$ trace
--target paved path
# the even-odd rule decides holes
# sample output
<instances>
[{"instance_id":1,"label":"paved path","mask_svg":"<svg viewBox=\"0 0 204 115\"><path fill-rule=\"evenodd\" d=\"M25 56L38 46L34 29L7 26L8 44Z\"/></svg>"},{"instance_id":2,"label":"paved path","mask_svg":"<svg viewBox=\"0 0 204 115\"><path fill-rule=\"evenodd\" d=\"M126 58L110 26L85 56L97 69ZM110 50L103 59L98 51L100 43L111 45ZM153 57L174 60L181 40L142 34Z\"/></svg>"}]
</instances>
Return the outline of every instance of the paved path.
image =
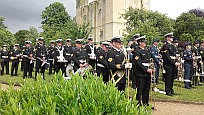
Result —
<instances>
[{"instance_id":1,"label":"paved path","mask_svg":"<svg viewBox=\"0 0 204 115\"><path fill-rule=\"evenodd\" d=\"M204 115L204 105L200 105L188 104L177 103L171 102L156 102L155 105L156 110L153 111L153 115Z\"/></svg>"}]
</instances>

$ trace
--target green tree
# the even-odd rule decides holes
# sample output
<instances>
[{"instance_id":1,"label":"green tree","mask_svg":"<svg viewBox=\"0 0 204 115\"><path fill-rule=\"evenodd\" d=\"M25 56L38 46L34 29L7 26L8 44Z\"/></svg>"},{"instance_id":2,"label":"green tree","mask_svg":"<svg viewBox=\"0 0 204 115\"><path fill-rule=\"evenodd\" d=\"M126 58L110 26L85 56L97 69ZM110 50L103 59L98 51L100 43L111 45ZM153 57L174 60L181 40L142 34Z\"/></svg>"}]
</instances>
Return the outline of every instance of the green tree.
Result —
<instances>
[{"instance_id":1,"label":"green tree","mask_svg":"<svg viewBox=\"0 0 204 115\"><path fill-rule=\"evenodd\" d=\"M30 31L26 30L20 30L14 34L15 37L18 44L20 44L20 46L23 46L25 41L27 40L31 40L30 37Z\"/></svg>"},{"instance_id":2,"label":"green tree","mask_svg":"<svg viewBox=\"0 0 204 115\"><path fill-rule=\"evenodd\" d=\"M7 28L5 24L4 23L4 18L2 17L0 17L0 29L6 29Z\"/></svg>"},{"instance_id":3,"label":"green tree","mask_svg":"<svg viewBox=\"0 0 204 115\"><path fill-rule=\"evenodd\" d=\"M46 43L47 43L51 40L55 40L59 38L65 39L70 38L73 40L77 39L78 38L87 38L90 34L92 30L90 24L86 23L79 25L75 22L75 19L71 19L71 18L65 9L64 5L63 4L58 2L55 2L46 7L41 16L43 20L42 23L42 29L44 30L40 35L46 38Z\"/></svg>"},{"instance_id":4,"label":"green tree","mask_svg":"<svg viewBox=\"0 0 204 115\"><path fill-rule=\"evenodd\" d=\"M139 33L143 35L147 35L149 45L151 43L153 38L159 38L161 39L163 35L169 32L173 31L173 20L164 15L157 12L150 11L142 9L137 9L129 8L122 16L126 21L126 31L128 35L125 37L130 38L134 35L134 34Z\"/></svg>"},{"instance_id":5,"label":"green tree","mask_svg":"<svg viewBox=\"0 0 204 115\"><path fill-rule=\"evenodd\" d=\"M10 47L14 46L12 45L15 44L16 41L15 40L13 34L9 31L5 29L0 29L0 46L1 46L5 44L9 46Z\"/></svg>"},{"instance_id":6,"label":"green tree","mask_svg":"<svg viewBox=\"0 0 204 115\"><path fill-rule=\"evenodd\" d=\"M58 2L55 2L51 4L47 7L46 7L44 11L43 11L41 16L43 20L42 23L42 29L44 30L43 35L46 38L52 38L56 39L56 35L58 37L66 37L62 35L62 33L67 24L71 19L69 15L68 16L68 12L64 9L66 9L62 3ZM61 36L58 36L59 35Z\"/></svg>"},{"instance_id":7,"label":"green tree","mask_svg":"<svg viewBox=\"0 0 204 115\"><path fill-rule=\"evenodd\" d=\"M183 34L188 34L192 35L193 39L192 37L192 42L196 39L198 40L203 38L204 22L204 18L200 17L198 17L193 13L182 13L175 21L175 26L174 24L175 31L175 35L183 40L187 40L182 38L183 36Z\"/></svg>"},{"instance_id":8,"label":"green tree","mask_svg":"<svg viewBox=\"0 0 204 115\"><path fill-rule=\"evenodd\" d=\"M39 36L38 30L34 27L30 27L29 29L29 33L28 37L35 45L36 41L36 40Z\"/></svg>"}]
</instances>

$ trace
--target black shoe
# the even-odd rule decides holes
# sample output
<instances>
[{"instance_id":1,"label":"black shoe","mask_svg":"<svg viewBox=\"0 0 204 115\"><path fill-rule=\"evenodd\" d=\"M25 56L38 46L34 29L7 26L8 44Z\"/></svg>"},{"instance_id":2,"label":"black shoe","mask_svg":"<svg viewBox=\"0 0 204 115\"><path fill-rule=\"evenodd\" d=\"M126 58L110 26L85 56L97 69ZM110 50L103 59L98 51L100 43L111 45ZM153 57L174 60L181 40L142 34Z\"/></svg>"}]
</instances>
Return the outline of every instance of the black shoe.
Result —
<instances>
[{"instance_id":1,"label":"black shoe","mask_svg":"<svg viewBox=\"0 0 204 115\"><path fill-rule=\"evenodd\" d=\"M172 93L166 93L166 95L170 96L174 96L173 95Z\"/></svg>"},{"instance_id":2,"label":"black shoe","mask_svg":"<svg viewBox=\"0 0 204 115\"><path fill-rule=\"evenodd\" d=\"M190 87L187 87L185 86L186 89L190 89Z\"/></svg>"}]
</instances>

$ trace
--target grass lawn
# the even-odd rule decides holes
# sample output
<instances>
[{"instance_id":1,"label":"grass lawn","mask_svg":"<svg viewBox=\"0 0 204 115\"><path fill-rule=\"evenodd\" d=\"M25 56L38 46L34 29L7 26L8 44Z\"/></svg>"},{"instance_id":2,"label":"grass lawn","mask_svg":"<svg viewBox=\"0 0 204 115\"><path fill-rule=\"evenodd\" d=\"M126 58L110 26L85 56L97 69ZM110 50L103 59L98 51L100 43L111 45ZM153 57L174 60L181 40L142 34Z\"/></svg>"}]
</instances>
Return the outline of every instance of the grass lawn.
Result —
<instances>
[{"instance_id":1,"label":"grass lawn","mask_svg":"<svg viewBox=\"0 0 204 115\"><path fill-rule=\"evenodd\" d=\"M171 96L163 95L165 94L159 94L161 93L151 91L150 94L154 98L159 99L179 101L183 101L200 102L204 102L204 86L196 86L190 89L185 89L184 87L184 83L180 81L174 81L174 87L175 95ZM164 82L160 81L161 84L157 85L157 88L162 91L164 91ZM135 97L136 92L137 91L131 88L130 89L130 96L134 96Z\"/></svg>"}]
</instances>

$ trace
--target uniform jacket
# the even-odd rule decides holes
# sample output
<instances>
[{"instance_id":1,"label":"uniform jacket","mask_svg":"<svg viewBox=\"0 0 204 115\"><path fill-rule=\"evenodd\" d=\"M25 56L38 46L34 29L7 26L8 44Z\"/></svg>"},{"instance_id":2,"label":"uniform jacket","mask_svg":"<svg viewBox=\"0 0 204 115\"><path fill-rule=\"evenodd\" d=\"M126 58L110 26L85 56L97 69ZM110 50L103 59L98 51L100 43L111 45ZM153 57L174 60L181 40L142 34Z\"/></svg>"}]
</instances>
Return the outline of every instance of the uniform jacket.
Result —
<instances>
[{"instance_id":1,"label":"uniform jacket","mask_svg":"<svg viewBox=\"0 0 204 115\"><path fill-rule=\"evenodd\" d=\"M108 53L108 61L110 69L112 72L113 75L117 70L125 70L125 65L123 63L125 56L122 50L117 50L119 49L112 48ZM120 83L124 83L126 82L126 78L124 77L118 82ZM116 75L114 79L117 80L119 77Z\"/></svg>"},{"instance_id":2,"label":"uniform jacket","mask_svg":"<svg viewBox=\"0 0 204 115\"><path fill-rule=\"evenodd\" d=\"M146 66L142 63L146 63L149 64L150 62L150 58L149 51L147 49L143 49L139 47L137 48L136 48L133 54L132 65L133 63L133 69L134 75L136 75L138 77L147 77L151 75L148 73L147 74L148 66Z\"/></svg>"},{"instance_id":3,"label":"uniform jacket","mask_svg":"<svg viewBox=\"0 0 204 115\"><path fill-rule=\"evenodd\" d=\"M153 44L150 48L150 52L151 56L154 60L156 64L159 64L159 58L158 60L159 53L158 48L154 45Z\"/></svg>"},{"instance_id":4,"label":"uniform jacket","mask_svg":"<svg viewBox=\"0 0 204 115\"><path fill-rule=\"evenodd\" d=\"M186 50L188 49L184 50L183 56L184 60L184 66L193 65L193 58L192 51L190 50Z\"/></svg>"},{"instance_id":5,"label":"uniform jacket","mask_svg":"<svg viewBox=\"0 0 204 115\"><path fill-rule=\"evenodd\" d=\"M164 44L161 50L161 52L163 60L164 68L170 68L175 67L175 60L171 58L171 56L175 57L176 56L175 53L175 49L173 45L174 44L172 44L168 42L165 44Z\"/></svg>"},{"instance_id":6,"label":"uniform jacket","mask_svg":"<svg viewBox=\"0 0 204 115\"><path fill-rule=\"evenodd\" d=\"M28 47L24 48L22 52L24 53L22 54L27 56L26 58L24 55L22 61L29 61L31 60L27 57L31 57L30 56L32 53L34 58L34 48L32 47Z\"/></svg>"},{"instance_id":7,"label":"uniform jacket","mask_svg":"<svg viewBox=\"0 0 204 115\"><path fill-rule=\"evenodd\" d=\"M73 51L73 55L72 59L74 63L74 68L73 66L74 70L77 70L78 69L80 64L83 64L79 61L81 60L85 60L87 64L89 62L89 58L87 53L84 49L80 48L75 48Z\"/></svg>"},{"instance_id":8,"label":"uniform jacket","mask_svg":"<svg viewBox=\"0 0 204 115\"><path fill-rule=\"evenodd\" d=\"M35 50L36 53L35 54L36 54L36 62L41 62L41 60L40 59L42 59L43 57L47 57L47 49L46 49L46 46L44 44L38 44L36 45ZM39 58L41 58L39 59Z\"/></svg>"},{"instance_id":9,"label":"uniform jacket","mask_svg":"<svg viewBox=\"0 0 204 115\"><path fill-rule=\"evenodd\" d=\"M21 51L17 49L18 50L12 49L11 52L11 57L14 57L18 59L14 59L10 61L15 62L19 62L19 58L21 58L16 56L19 55L20 56Z\"/></svg>"},{"instance_id":10,"label":"uniform jacket","mask_svg":"<svg viewBox=\"0 0 204 115\"><path fill-rule=\"evenodd\" d=\"M71 58L73 54L72 50L73 50L72 46L65 45L64 47L65 53L65 59L69 62L71 62Z\"/></svg>"},{"instance_id":11,"label":"uniform jacket","mask_svg":"<svg viewBox=\"0 0 204 115\"><path fill-rule=\"evenodd\" d=\"M2 50L0 51L1 55L1 59L3 59L5 61L9 61L10 59L10 51L8 50Z\"/></svg>"}]
</instances>

